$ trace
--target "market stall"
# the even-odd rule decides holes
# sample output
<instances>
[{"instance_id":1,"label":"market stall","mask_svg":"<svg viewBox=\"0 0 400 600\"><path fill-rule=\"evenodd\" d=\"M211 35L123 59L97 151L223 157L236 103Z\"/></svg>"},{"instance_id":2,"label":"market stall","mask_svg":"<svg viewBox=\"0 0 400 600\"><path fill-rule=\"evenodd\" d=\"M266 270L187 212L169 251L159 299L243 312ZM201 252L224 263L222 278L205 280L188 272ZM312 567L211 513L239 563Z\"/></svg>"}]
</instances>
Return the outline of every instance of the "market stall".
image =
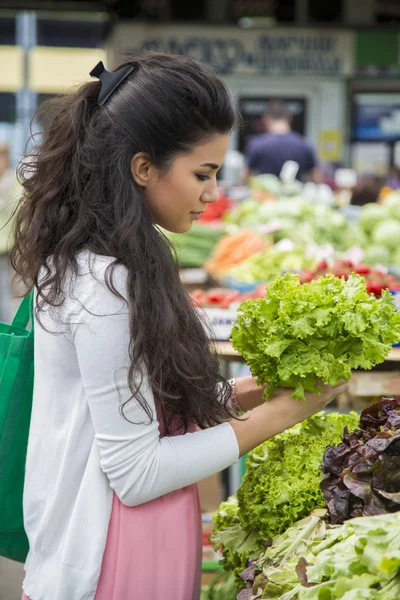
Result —
<instances>
[{"instance_id":1,"label":"market stall","mask_svg":"<svg viewBox=\"0 0 400 600\"><path fill-rule=\"evenodd\" d=\"M343 191L335 195L326 189L263 176L254 179L250 188L227 189L211 213L184 236L169 236L181 268L181 277L210 334L211 349L217 353L227 376L238 375L244 369L258 378L257 365L266 360L264 355L251 362L250 353L263 354L262 345L269 334L269 328L253 346L249 355L247 351L251 341L238 341L237 331L257 313L257 307L276 294L280 303L287 302L286 294L291 285L295 286L294 298L307 296L307 288L311 290L303 309L305 318L312 309L317 288L331 287L329 293L336 299L334 323L343 321L352 337L352 345L334 352L334 357L344 361L339 371L350 382L349 393L338 397L326 415L332 432L331 445L339 444L345 424L355 427L360 417L350 410L367 410L383 397L392 397L400 393L400 334L396 310L399 306L400 276L397 244L400 215L398 194L384 189L379 202L362 208L348 206L350 194ZM261 450L255 450L247 460L231 468L225 478L228 492L239 498L222 503L219 511L203 514L204 570L211 573L203 593L204 600L235 600L238 591L240 600L263 598L302 599L295 569L299 556L292 559L289 581L281 594L267 595L277 588L263 580L270 558L263 547L257 546L261 525L257 525L257 535L253 538L249 527L237 518L238 510L250 510L241 495L254 462ZM325 512L313 514L311 504L307 510L277 534L277 552L281 552L279 535L287 535L288 543L304 533L303 527L329 532L330 522ZM367 317L363 326L352 328L366 306L378 318L379 326ZM298 334L300 345L315 344L313 331L308 338L300 328L298 332L290 333L291 344ZM344 317L340 309L355 287L360 301L347 307L348 313ZM241 554L241 548L257 548L258 565L254 567L248 561L250 555ZM209 580L222 556L226 572L220 572L219 580L210 585ZM323 452L321 448L312 489L315 496ZM273 350L268 357L270 373L277 372ZM233 533L234 545L225 545L225 531ZM344 332L338 329L332 336L333 341ZM213 530L214 548L207 539ZM289 385L302 393L295 380ZM293 315L288 318L285 327L295 319ZM239 564L244 577L239 581ZM321 297L326 299L328 292L324 290ZM354 600L365 596L348 596ZM255 331L261 328L256 322Z\"/></svg>"}]
</instances>

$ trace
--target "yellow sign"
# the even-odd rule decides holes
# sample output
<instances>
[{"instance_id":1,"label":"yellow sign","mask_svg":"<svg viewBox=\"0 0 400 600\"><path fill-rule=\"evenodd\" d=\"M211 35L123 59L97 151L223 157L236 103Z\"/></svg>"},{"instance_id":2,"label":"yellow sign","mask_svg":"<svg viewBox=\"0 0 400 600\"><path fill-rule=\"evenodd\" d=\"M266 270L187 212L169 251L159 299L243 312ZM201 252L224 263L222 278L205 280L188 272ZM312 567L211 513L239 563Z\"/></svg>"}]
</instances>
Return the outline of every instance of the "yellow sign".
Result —
<instances>
[{"instance_id":1,"label":"yellow sign","mask_svg":"<svg viewBox=\"0 0 400 600\"><path fill-rule=\"evenodd\" d=\"M33 90L37 92L58 94L67 92L70 88L90 79L89 73L94 66L101 60L105 61L105 50L93 48L88 49L84 48L38 47L31 50L29 57L29 87Z\"/></svg>"},{"instance_id":2,"label":"yellow sign","mask_svg":"<svg viewBox=\"0 0 400 600\"><path fill-rule=\"evenodd\" d=\"M341 157L342 149L342 133L338 130L321 130L319 137L319 155L322 160L329 161L339 161Z\"/></svg>"},{"instance_id":3,"label":"yellow sign","mask_svg":"<svg viewBox=\"0 0 400 600\"><path fill-rule=\"evenodd\" d=\"M16 92L23 87L24 59L23 51L21 47L13 46L0 45L0 62L1 66L0 73L0 92Z\"/></svg>"}]
</instances>

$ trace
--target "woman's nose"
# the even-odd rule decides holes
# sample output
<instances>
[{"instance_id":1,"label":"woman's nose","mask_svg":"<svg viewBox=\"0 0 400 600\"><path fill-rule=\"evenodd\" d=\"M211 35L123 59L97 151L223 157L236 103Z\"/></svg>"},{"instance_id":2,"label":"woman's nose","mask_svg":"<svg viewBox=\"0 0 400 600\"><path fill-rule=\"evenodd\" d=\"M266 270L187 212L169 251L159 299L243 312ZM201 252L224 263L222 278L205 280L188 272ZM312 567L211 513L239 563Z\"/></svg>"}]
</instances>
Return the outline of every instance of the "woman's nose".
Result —
<instances>
[{"instance_id":1,"label":"woman's nose","mask_svg":"<svg viewBox=\"0 0 400 600\"><path fill-rule=\"evenodd\" d=\"M219 193L217 184L216 179L210 186L202 195L201 200L204 202L210 203L214 203L218 201L219 197Z\"/></svg>"}]
</instances>

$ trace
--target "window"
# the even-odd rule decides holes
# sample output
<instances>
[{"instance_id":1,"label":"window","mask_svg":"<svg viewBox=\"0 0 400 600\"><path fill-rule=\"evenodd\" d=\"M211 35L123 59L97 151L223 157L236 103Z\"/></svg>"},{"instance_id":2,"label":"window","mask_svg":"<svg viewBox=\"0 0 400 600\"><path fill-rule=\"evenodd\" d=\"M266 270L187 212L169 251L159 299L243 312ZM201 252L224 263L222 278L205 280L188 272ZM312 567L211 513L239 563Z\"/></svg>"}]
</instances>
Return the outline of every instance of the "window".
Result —
<instances>
[{"instance_id":1,"label":"window","mask_svg":"<svg viewBox=\"0 0 400 600\"><path fill-rule=\"evenodd\" d=\"M15 18L9 17L0 17L0 45L15 45L16 41L16 22Z\"/></svg>"},{"instance_id":2,"label":"window","mask_svg":"<svg viewBox=\"0 0 400 600\"><path fill-rule=\"evenodd\" d=\"M377 0L375 6L376 16L376 20L378 23L396 25L400 24L400 5L398 0Z\"/></svg>"},{"instance_id":3,"label":"window","mask_svg":"<svg viewBox=\"0 0 400 600\"><path fill-rule=\"evenodd\" d=\"M245 17L268 17L279 22L295 22L295 0L231 0L231 17L233 21L237 21L239 19Z\"/></svg>"},{"instance_id":4,"label":"window","mask_svg":"<svg viewBox=\"0 0 400 600\"><path fill-rule=\"evenodd\" d=\"M170 6L171 18L178 20L184 20L188 21L197 20L201 20L205 18L205 0L196 0L195 2L191 2L187 0L170 0Z\"/></svg>"},{"instance_id":5,"label":"window","mask_svg":"<svg viewBox=\"0 0 400 600\"><path fill-rule=\"evenodd\" d=\"M89 48L103 47L108 30L108 21L86 20L87 21L58 19L44 19L38 18L37 25L37 45L42 46L74 47Z\"/></svg>"},{"instance_id":6,"label":"window","mask_svg":"<svg viewBox=\"0 0 400 600\"><path fill-rule=\"evenodd\" d=\"M309 22L341 22L343 18L343 0L309 0Z\"/></svg>"},{"instance_id":7,"label":"window","mask_svg":"<svg viewBox=\"0 0 400 600\"><path fill-rule=\"evenodd\" d=\"M16 95L12 93L0 93L0 123L15 123L16 119Z\"/></svg>"}]
</instances>

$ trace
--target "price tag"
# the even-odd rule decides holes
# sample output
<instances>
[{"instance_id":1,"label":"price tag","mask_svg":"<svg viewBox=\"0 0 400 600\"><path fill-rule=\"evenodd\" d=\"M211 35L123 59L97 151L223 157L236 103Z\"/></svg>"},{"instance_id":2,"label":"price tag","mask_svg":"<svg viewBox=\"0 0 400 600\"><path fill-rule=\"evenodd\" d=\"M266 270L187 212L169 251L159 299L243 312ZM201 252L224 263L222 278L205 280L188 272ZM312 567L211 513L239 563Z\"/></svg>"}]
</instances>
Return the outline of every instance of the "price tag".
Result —
<instances>
[{"instance_id":1,"label":"price tag","mask_svg":"<svg viewBox=\"0 0 400 600\"><path fill-rule=\"evenodd\" d=\"M209 329L211 326L211 331L213 335L213 339L217 341L228 341L231 335L232 327L237 318L237 310L233 309L206 308L204 309L197 309L200 311L200 315L205 319L205 326L207 333L210 333Z\"/></svg>"},{"instance_id":2,"label":"price tag","mask_svg":"<svg viewBox=\"0 0 400 600\"><path fill-rule=\"evenodd\" d=\"M340 188L354 188L357 184L357 171L353 169L337 169L334 178L336 186Z\"/></svg>"},{"instance_id":3,"label":"price tag","mask_svg":"<svg viewBox=\"0 0 400 600\"><path fill-rule=\"evenodd\" d=\"M207 281L208 277L206 271L202 268L191 268L185 269L180 270L180 277L182 284L188 284L197 285L203 284Z\"/></svg>"}]
</instances>

